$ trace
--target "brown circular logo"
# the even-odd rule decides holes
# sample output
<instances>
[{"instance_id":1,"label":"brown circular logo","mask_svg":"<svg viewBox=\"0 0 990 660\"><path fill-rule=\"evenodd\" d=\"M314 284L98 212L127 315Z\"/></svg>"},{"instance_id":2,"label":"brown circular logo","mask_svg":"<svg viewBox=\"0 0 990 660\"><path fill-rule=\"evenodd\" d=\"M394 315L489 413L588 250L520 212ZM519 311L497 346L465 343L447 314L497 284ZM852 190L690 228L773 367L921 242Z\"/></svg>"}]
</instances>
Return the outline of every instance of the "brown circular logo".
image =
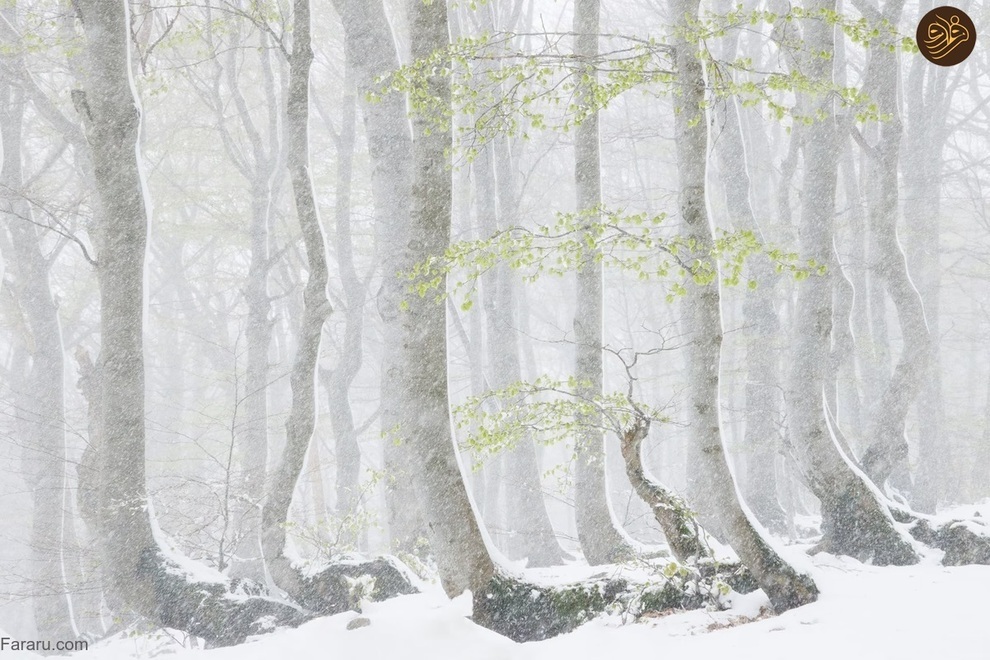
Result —
<instances>
[{"instance_id":1,"label":"brown circular logo","mask_svg":"<svg viewBox=\"0 0 990 660\"><path fill-rule=\"evenodd\" d=\"M916 35L916 41L922 55L932 63L942 66L954 66L966 60L974 49L976 41L976 31L974 23L966 13L956 7L942 6L929 11L919 22Z\"/></svg>"}]
</instances>

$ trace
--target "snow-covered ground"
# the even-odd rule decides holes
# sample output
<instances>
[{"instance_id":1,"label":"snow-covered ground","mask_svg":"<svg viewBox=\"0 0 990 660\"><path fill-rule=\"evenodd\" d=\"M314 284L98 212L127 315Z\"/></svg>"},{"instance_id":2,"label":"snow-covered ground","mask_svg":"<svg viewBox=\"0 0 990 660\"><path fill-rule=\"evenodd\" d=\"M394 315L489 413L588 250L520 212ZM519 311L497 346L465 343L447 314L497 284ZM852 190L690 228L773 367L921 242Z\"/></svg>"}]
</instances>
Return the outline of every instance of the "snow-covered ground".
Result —
<instances>
[{"instance_id":1,"label":"snow-covered ground","mask_svg":"<svg viewBox=\"0 0 990 660\"><path fill-rule=\"evenodd\" d=\"M108 660L165 655L182 660L267 660L271 658L293 660L408 659L453 660L600 660L666 657L704 659L738 658L821 660L892 659L990 660L990 566L942 567L931 558L917 567L877 568L835 556L819 555L810 560L810 567L823 595L817 603L779 616L753 620L767 600L759 593L736 597L730 610L721 612L691 611L624 625L618 615L600 618L567 635L541 642L517 644L469 622L470 601L464 598L449 602L438 589L367 606L362 615L370 620L370 625L348 631L347 624L359 615L351 613L315 620L299 628L262 636L237 647L202 651L182 648L168 638L140 636L100 643L75 658Z\"/></svg>"}]
</instances>

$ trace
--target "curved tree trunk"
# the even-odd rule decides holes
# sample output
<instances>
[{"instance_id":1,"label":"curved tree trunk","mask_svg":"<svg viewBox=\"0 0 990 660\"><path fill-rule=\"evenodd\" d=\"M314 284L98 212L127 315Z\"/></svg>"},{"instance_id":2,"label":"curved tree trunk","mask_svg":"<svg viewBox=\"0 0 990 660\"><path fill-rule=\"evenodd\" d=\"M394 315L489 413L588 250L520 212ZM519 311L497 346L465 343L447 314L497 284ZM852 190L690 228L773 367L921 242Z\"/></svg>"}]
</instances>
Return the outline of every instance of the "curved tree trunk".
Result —
<instances>
[{"instance_id":1,"label":"curved tree trunk","mask_svg":"<svg viewBox=\"0 0 990 660\"><path fill-rule=\"evenodd\" d=\"M290 379L292 403L286 425L286 443L281 461L272 479L262 512L262 546L265 562L276 584L291 594L302 591L301 578L284 555L286 522L293 492L303 467L316 422L315 395L315 380L324 323L332 311L326 292L328 277L325 240L315 200L309 168L308 132L309 110L309 74L313 56L310 28L310 9L308 0L294 0L293 44L289 62L290 68L286 123L288 145L287 162L293 189L296 213L303 239L309 272L303 295L304 307Z\"/></svg>"},{"instance_id":2,"label":"curved tree trunk","mask_svg":"<svg viewBox=\"0 0 990 660\"><path fill-rule=\"evenodd\" d=\"M804 472L805 481L822 503L824 547L832 551L872 560L878 564L903 564L918 561L908 541L898 532L878 493L839 450L825 418L824 396L831 341L832 303L831 270L835 268L833 244L837 163L835 125L831 97L825 97L819 108L809 107L806 112L821 112L824 116L805 128L805 167L800 234L800 252L805 258L813 258L830 270L824 275L811 277L800 284L795 315L797 343L793 359L788 404L791 448ZM832 53L834 45L834 27L821 20L809 19L805 25L805 39L810 53ZM832 61L824 57L812 57L805 64L813 81L831 81ZM834 10L834 1L819 0L808 9L813 12Z\"/></svg>"},{"instance_id":3,"label":"curved tree trunk","mask_svg":"<svg viewBox=\"0 0 990 660\"><path fill-rule=\"evenodd\" d=\"M127 2L79 0L89 65L86 94L77 91L77 106L87 126L97 189L104 217L98 267L101 304L101 339L102 403L104 442L101 454L100 499L101 518L99 543L104 565L115 569L104 574L114 607L130 609L163 626L181 629L215 643L237 643L249 635L266 630L263 621L290 624L306 619L295 607L263 598L231 599L229 586L222 581L196 582L162 551L153 529L145 483L144 372L143 339L144 265L148 222L138 151L140 115L130 76Z\"/></svg>"},{"instance_id":4,"label":"curved tree trunk","mask_svg":"<svg viewBox=\"0 0 990 660\"><path fill-rule=\"evenodd\" d=\"M626 431L621 439L621 452L625 462L626 472L635 491L651 509L662 530L673 555L681 562L686 563L692 560L712 558L712 551L703 540L700 528L689 512L687 505L680 497L664 488L646 475L642 461L641 450L643 440L648 436L650 425L649 420L640 419Z\"/></svg>"},{"instance_id":5,"label":"curved tree trunk","mask_svg":"<svg viewBox=\"0 0 990 660\"><path fill-rule=\"evenodd\" d=\"M697 475L705 481L694 490L702 496L695 504L700 512L716 520L730 544L769 598L775 610L782 611L815 601L819 592L810 577L799 573L786 563L760 535L740 503L722 443L719 385L721 364L722 327L718 266L713 260L714 237L706 207L706 173L708 149L708 123L705 119L705 82L698 41L685 38L698 17L699 0L672 0L672 12L683 32L678 32L673 41L680 94L675 101L675 134L679 182L679 208L687 239L695 246L688 256L690 262L708 264L716 276L716 281L705 286L690 282L687 295L685 326L690 340L688 356L689 381L688 386L690 437L687 460L697 465Z\"/></svg>"},{"instance_id":6,"label":"curved tree trunk","mask_svg":"<svg viewBox=\"0 0 990 660\"><path fill-rule=\"evenodd\" d=\"M743 442L746 459L746 499L755 516L774 533L783 534L786 530L785 514L777 499L776 460L780 450L778 429L782 403L779 398L780 372L776 348L781 326L774 303L774 294L778 276L766 255L756 255L750 259L751 276L759 285L754 289L747 289L743 307L743 323L749 330L746 341L745 430ZM715 121L720 130L715 150L719 165L729 219L734 228L754 231L757 235L761 234L750 200L751 183L748 171L739 110L732 96L714 103ZM736 60L738 35L733 31L723 38L722 60L728 62ZM729 7L723 6L716 11L726 11Z\"/></svg>"},{"instance_id":7,"label":"curved tree trunk","mask_svg":"<svg viewBox=\"0 0 990 660\"><path fill-rule=\"evenodd\" d=\"M898 172L902 127L899 108L898 93L900 75L897 56L884 42L874 42L870 50L870 58L865 74L864 90L888 119L880 123L878 143L870 150L870 184L869 210L870 230L876 241L877 253L871 266L876 276L883 281L897 312L904 344L899 360L874 411L869 443L861 458L863 468L881 489L894 470L906 464L908 448L905 432L906 417L922 385L932 350L932 342L921 298L910 278L905 256L901 249L896 230L898 207ZM885 19L894 25L898 25L904 4L904 0L886 0L882 13L864 0L855 3L863 14L875 22Z\"/></svg>"}]
</instances>

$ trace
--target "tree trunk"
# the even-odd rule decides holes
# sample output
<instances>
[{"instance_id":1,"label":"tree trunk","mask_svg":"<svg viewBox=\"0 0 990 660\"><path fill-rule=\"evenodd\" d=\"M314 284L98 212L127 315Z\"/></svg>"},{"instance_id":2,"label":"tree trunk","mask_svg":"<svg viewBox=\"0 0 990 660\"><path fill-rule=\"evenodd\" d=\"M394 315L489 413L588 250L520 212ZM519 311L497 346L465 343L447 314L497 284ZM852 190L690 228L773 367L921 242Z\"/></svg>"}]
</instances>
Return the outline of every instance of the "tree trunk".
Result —
<instances>
[{"instance_id":1,"label":"tree trunk","mask_svg":"<svg viewBox=\"0 0 990 660\"><path fill-rule=\"evenodd\" d=\"M888 49L888 44L879 41L872 44L869 61L864 77L864 91L877 105L878 111L888 116L879 126L879 140L871 152L869 212L870 230L876 241L877 253L871 266L875 274L882 279L897 310L904 346L897 364L873 414L869 443L860 460L865 470L880 488L896 468L906 464L908 449L905 428L907 414L922 385L932 349L932 342L921 298L912 282L896 231L898 204L898 169L902 127L898 102L899 72L897 53ZM903 0L887 0L882 13L862 0L856 6L867 16L877 21L885 19L894 25L898 24L903 8Z\"/></svg>"},{"instance_id":2,"label":"tree trunk","mask_svg":"<svg viewBox=\"0 0 990 660\"><path fill-rule=\"evenodd\" d=\"M309 112L309 77L313 54L311 43L309 0L293 0L293 44L289 62L290 70L286 117L286 128L288 144L287 162L294 195L296 214L304 243L309 273L303 295L304 307L290 379L292 403L286 425L286 443L281 461L272 478L262 513L262 546L266 564L276 584L291 594L301 592L301 578L284 555L286 523L293 492L305 462L305 455L311 441L316 420L315 383L323 326L332 310L326 292L328 277L325 240L315 200L309 168L308 130Z\"/></svg>"},{"instance_id":3,"label":"tree trunk","mask_svg":"<svg viewBox=\"0 0 990 660\"><path fill-rule=\"evenodd\" d=\"M578 535L586 559L591 565L609 563L631 556L632 550L618 530L609 504L605 473L604 439L600 415L591 415L579 417L575 443L575 511ZM603 395L603 265L590 253L577 273L577 302L573 327L576 346L576 377L580 384L576 393L581 398L593 398ZM579 212L589 213L588 222L593 224L598 219L596 211L602 203L598 112L593 112L577 126L575 133L575 171L576 207ZM575 52L578 57L593 60L599 53L600 0L576 0L574 18ZM592 90L578 87L579 102L592 104ZM596 80L596 68L593 62L588 64L584 75Z\"/></svg>"},{"instance_id":4,"label":"tree trunk","mask_svg":"<svg viewBox=\"0 0 990 660\"><path fill-rule=\"evenodd\" d=\"M71 549L64 546L66 453L64 410L64 357L58 310L49 282L49 267L41 248L41 238L33 220L31 205L23 195L22 154L22 130L25 102L24 96L4 75L0 89L0 138L3 148L0 211L6 218L13 252L10 256L10 270L13 275L14 289L30 335L27 342L31 356L30 369L19 415L26 437L18 439L24 444L25 476L32 490L31 541L34 618L39 631L58 639L71 639L76 636L67 586L63 574L64 554ZM4 18L16 25L14 9L7 9Z\"/></svg>"},{"instance_id":5,"label":"tree trunk","mask_svg":"<svg viewBox=\"0 0 990 660\"><path fill-rule=\"evenodd\" d=\"M231 37L225 65L214 57L209 94L225 154L247 183L250 214L249 229L250 258L244 292L247 309L246 329L247 361L243 393L235 392L237 424L241 430L233 439L238 468L233 485L237 543L231 554L229 573L232 577L263 581L265 575L261 544L261 511L269 465L269 382L271 378L270 357L274 322L269 282L272 265L270 235L277 177L281 166L279 153L281 148L278 121L281 110L278 101L269 48L258 48L268 116L267 136L252 118L252 110L241 89L238 54L244 46L239 23L230 26ZM207 7L205 38L210 47L218 49L225 45L216 40L213 11ZM236 112L237 123L246 139L246 147L240 148L229 126L228 112L231 106ZM222 95L222 85L225 80L229 97ZM261 45L265 45L265 37L261 36Z\"/></svg>"},{"instance_id":6,"label":"tree trunk","mask_svg":"<svg viewBox=\"0 0 990 660\"><path fill-rule=\"evenodd\" d=\"M722 331L718 266L712 255L714 244L713 230L706 209L706 172L708 153L708 123L705 116L705 82L698 41L686 38L692 23L698 19L699 0L672 0L672 13L680 29L672 40L680 94L675 100L675 131L679 186L679 208L687 239L695 246L687 257L689 262L710 265L716 280L702 285L691 280L687 293L685 326L690 343L688 349L688 396L690 435L687 459L698 466L697 474L705 481L694 488L701 496L694 504L699 512L716 520L730 544L779 612L817 600L818 590L811 578L797 572L782 559L759 533L741 505L724 451L720 421L720 382Z\"/></svg>"},{"instance_id":7,"label":"tree trunk","mask_svg":"<svg viewBox=\"0 0 990 660\"><path fill-rule=\"evenodd\" d=\"M162 551L152 527L152 518L145 486L144 369L143 344L144 263L148 225L138 147L140 115L130 76L127 2L78 0L85 35L89 69L85 99L77 105L87 125L97 188L104 219L98 269L101 304L101 353L103 424L104 437L100 483L101 532L100 542L103 565L115 567L104 575L115 607L132 609L159 625L181 629L215 643L238 643L248 635L264 630L262 620L296 624L305 618L296 608L263 598L231 599L225 582L196 582Z\"/></svg>"},{"instance_id":8,"label":"tree trunk","mask_svg":"<svg viewBox=\"0 0 990 660\"><path fill-rule=\"evenodd\" d=\"M500 457L507 510L511 512L504 538L504 550L511 559L527 558L530 566L548 566L562 563L562 555L546 510L533 438L527 435ZM513 293L513 274L508 264L501 263L482 275L483 297L482 301L486 319L488 359L490 377L488 385L495 389L501 389L522 380ZM500 229L511 225L514 218L509 166L504 162L495 176L496 144L489 143L482 149L474 163L478 198L478 213L481 232L484 237L492 236ZM509 406L521 405L519 402L503 402Z\"/></svg>"},{"instance_id":9,"label":"tree trunk","mask_svg":"<svg viewBox=\"0 0 990 660\"><path fill-rule=\"evenodd\" d=\"M621 440L621 450L625 463L627 475L635 491L651 509L662 530L673 555L684 564L693 560L712 558L712 552L703 539L701 531L684 501L679 497L661 486L646 474L642 462L641 448L643 440L648 436L650 424L649 420L639 419L635 425L626 431Z\"/></svg>"},{"instance_id":10,"label":"tree trunk","mask_svg":"<svg viewBox=\"0 0 990 660\"><path fill-rule=\"evenodd\" d=\"M746 500L757 519L775 533L782 534L786 527L784 512L777 499L776 458L779 453L779 427L781 414L780 387L780 366L776 357L780 325L774 302L774 294L778 277L767 255L755 255L750 260L751 276L757 283L757 289L747 289L743 307L743 324L747 329L745 374L745 430L743 442L746 459ZM733 97L729 96L714 103L715 122L720 131L715 150L720 166L729 219L733 228L754 231L759 237L763 232L758 224L750 201L751 187L740 119L740 111ZM733 31L723 39L721 60L729 62L736 60L738 35ZM716 11L723 12L729 9L725 1Z\"/></svg>"},{"instance_id":11,"label":"tree trunk","mask_svg":"<svg viewBox=\"0 0 990 660\"><path fill-rule=\"evenodd\" d=\"M345 302L344 317L344 335L337 365L328 374L325 380L336 449L336 514L341 519L356 512L360 496L361 455L349 397L350 388L362 365L362 338L366 290L358 275L354 264L350 198L356 116L356 98L353 91L351 65L345 54L345 88L344 109L337 144L337 174L335 218L335 249Z\"/></svg>"},{"instance_id":12,"label":"tree trunk","mask_svg":"<svg viewBox=\"0 0 990 660\"><path fill-rule=\"evenodd\" d=\"M825 275L815 275L800 283L795 314L796 338L789 391L788 412L791 447L803 471L806 482L822 504L824 546L832 551L872 560L878 564L903 564L918 561L909 543L895 528L891 517L876 491L840 452L824 414L824 390L831 343L832 309L831 271L835 268L833 244L837 162L835 124L831 97L827 96L814 108L809 97L806 112L824 114L806 129L804 183L800 232L800 253L807 258L813 258L828 269ZM834 48L834 27L823 20L811 19L805 23L805 42L810 53L832 53ZM817 56L808 59L804 66L813 80L831 82L831 59ZM814 12L834 10L834 1L818 0L808 10Z\"/></svg>"},{"instance_id":13,"label":"tree trunk","mask_svg":"<svg viewBox=\"0 0 990 660\"><path fill-rule=\"evenodd\" d=\"M926 67L923 61L914 61L909 72L905 92L907 108L907 127L903 173L904 183L904 218L909 237L907 243L908 261L912 277L920 292L932 341L932 347L927 373L916 401L919 439L918 465L911 504L922 512L934 513L943 497L946 482L953 480L946 467L950 464L944 427L945 415L939 340L940 300L940 197L943 174L943 149L947 134L947 112L952 93L946 93L947 71L940 67Z\"/></svg>"},{"instance_id":14,"label":"tree trunk","mask_svg":"<svg viewBox=\"0 0 990 660\"><path fill-rule=\"evenodd\" d=\"M343 23L348 61L352 64L372 165L372 192L375 204L376 246L382 265L382 283L375 302L383 323L383 350L381 372L381 426L385 435L384 461L389 480L386 491L386 504L389 533L393 549L412 552L425 531L408 467L410 458L406 432L400 425L404 409L409 405L400 386L402 350L402 320L399 308L406 282L396 274L401 270L400 255L410 237L410 202L412 175L412 139L405 101L400 94L385 94L379 102L370 103L365 100L368 93L382 91L376 79L398 68L399 58L382 0L334 0L334 5Z\"/></svg>"},{"instance_id":15,"label":"tree trunk","mask_svg":"<svg viewBox=\"0 0 990 660\"><path fill-rule=\"evenodd\" d=\"M446 306L430 296L407 295L400 319L402 335L398 360L400 397L406 407L401 411L403 438L409 443L412 478L427 525L431 546L445 592L452 597L470 589L478 595L494 575L494 566L481 533L466 487L453 442L448 395ZM452 132L431 127L429 118L418 115L413 119L413 175L410 238L401 253L401 271L412 272L415 264L442 257L450 241L452 182L450 163ZM409 0L412 54L416 60L447 52L449 39L446 3ZM447 107L451 105L450 73L444 73L444 55L427 80L427 92ZM444 278L439 291L447 290Z\"/></svg>"}]
</instances>

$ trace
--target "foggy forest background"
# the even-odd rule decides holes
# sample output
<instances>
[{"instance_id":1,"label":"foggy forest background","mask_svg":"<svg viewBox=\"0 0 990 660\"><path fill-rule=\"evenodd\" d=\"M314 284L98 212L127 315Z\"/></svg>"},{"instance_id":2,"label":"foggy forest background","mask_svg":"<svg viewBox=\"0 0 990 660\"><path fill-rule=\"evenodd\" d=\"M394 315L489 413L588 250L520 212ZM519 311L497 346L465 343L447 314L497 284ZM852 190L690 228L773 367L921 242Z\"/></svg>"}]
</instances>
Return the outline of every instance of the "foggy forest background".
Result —
<instances>
[{"instance_id":1,"label":"foggy forest background","mask_svg":"<svg viewBox=\"0 0 990 660\"><path fill-rule=\"evenodd\" d=\"M686 562L706 551L665 542L664 505L686 536L732 547L767 591L778 573L787 584L772 600L779 610L813 600L816 590L770 560L757 538L806 543L878 563L911 563L921 542L955 553L958 563L988 563L987 547L923 525L926 513L990 498L990 218L987 207L990 51L981 45L959 67L936 67L916 52L914 30L931 3L867 0L807 3L670 0L556 1L285 0L64 2L6 0L0 9L0 276L1 628L21 638L103 636L145 619L225 643L240 640L188 619L192 601L168 586L167 572L237 590L228 579L250 579L314 612L328 591L306 591L305 571L383 552L422 577L439 576L449 594L483 585L499 562L606 564L660 551ZM149 567L154 550L186 573ZM978 27L986 24L984 6L963 2ZM123 426L113 411L142 411Z\"/></svg>"}]
</instances>

